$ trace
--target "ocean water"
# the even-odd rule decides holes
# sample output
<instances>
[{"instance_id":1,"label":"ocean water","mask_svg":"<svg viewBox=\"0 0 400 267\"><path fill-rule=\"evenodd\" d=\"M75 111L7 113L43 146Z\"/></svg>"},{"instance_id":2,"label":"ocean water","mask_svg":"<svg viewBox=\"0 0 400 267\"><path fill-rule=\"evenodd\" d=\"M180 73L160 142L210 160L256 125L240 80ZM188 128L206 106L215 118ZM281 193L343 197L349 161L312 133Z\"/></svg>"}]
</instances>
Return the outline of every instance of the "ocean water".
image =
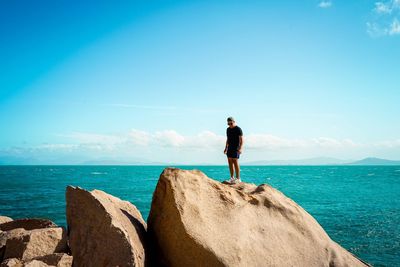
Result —
<instances>
[{"instance_id":1,"label":"ocean water","mask_svg":"<svg viewBox=\"0 0 400 267\"><path fill-rule=\"evenodd\" d=\"M316 218L331 238L356 255L376 266L400 266L400 166L241 166L243 181L257 184L266 183L278 189L295 201ZM60 225L66 225L65 210L65 186L70 185L80 186L88 190L99 189L135 204L141 212L144 218L148 216L153 192L160 174L165 166L0 166L0 214L15 218L34 217L48 218ZM228 176L228 166L176 166L185 169L199 169L216 180L225 180Z\"/></svg>"}]
</instances>

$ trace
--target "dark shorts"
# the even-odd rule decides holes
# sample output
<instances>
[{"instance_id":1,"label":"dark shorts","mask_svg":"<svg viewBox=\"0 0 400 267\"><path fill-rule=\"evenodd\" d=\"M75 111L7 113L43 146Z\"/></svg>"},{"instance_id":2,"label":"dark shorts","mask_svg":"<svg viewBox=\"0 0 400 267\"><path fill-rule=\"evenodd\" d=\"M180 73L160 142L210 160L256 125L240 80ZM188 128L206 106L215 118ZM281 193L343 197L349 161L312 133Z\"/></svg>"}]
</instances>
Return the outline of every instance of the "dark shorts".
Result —
<instances>
[{"instance_id":1,"label":"dark shorts","mask_svg":"<svg viewBox=\"0 0 400 267\"><path fill-rule=\"evenodd\" d=\"M227 153L227 157L230 158L235 158L239 159L240 153L239 154L237 150L229 150L228 148Z\"/></svg>"}]
</instances>

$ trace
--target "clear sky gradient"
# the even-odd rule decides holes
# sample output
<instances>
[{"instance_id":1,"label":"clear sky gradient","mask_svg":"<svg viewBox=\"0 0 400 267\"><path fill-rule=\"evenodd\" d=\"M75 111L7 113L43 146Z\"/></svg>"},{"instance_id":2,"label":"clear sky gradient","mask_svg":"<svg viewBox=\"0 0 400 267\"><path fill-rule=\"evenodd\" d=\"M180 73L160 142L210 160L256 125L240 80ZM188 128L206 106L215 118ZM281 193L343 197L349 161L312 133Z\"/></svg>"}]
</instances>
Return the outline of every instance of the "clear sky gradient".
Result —
<instances>
[{"instance_id":1,"label":"clear sky gradient","mask_svg":"<svg viewBox=\"0 0 400 267\"><path fill-rule=\"evenodd\" d=\"M296 159L321 156L354 159L371 156L400 160L400 1L238 1L0 1L0 162L77 163L89 160L113 159L117 160L192 163L225 163L224 146L227 116L234 116L243 130L246 143L242 161L281 159Z\"/></svg>"}]
</instances>

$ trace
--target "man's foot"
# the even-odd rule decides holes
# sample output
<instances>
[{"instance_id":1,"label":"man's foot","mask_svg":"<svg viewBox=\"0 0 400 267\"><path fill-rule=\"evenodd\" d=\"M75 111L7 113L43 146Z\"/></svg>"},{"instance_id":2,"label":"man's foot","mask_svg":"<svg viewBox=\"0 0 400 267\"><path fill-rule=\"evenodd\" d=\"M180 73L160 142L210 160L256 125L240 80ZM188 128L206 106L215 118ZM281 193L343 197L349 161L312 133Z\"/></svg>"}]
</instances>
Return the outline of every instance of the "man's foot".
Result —
<instances>
[{"instance_id":1,"label":"man's foot","mask_svg":"<svg viewBox=\"0 0 400 267\"><path fill-rule=\"evenodd\" d=\"M231 184L235 183L235 180L237 180L233 177L230 178L230 179L223 181Z\"/></svg>"},{"instance_id":2,"label":"man's foot","mask_svg":"<svg viewBox=\"0 0 400 267\"><path fill-rule=\"evenodd\" d=\"M240 178L235 178L234 181L234 183L241 183L242 182Z\"/></svg>"}]
</instances>

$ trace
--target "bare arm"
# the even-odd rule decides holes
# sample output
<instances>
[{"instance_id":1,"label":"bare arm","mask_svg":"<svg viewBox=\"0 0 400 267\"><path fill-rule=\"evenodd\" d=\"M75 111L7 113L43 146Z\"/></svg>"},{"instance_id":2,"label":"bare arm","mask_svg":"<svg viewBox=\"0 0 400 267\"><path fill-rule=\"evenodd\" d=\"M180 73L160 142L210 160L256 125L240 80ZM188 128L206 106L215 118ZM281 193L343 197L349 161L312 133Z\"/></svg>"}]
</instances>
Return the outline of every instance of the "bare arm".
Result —
<instances>
[{"instance_id":1,"label":"bare arm","mask_svg":"<svg viewBox=\"0 0 400 267\"><path fill-rule=\"evenodd\" d=\"M239 148L238 150L241 154L243 144L244 144L243 136L239 136Z\"/></svg>"},{"instance_id":2,"label":"bare arm","mask_svg":"<svg viewBox=\"0 0 400 267\"><path fill-rule=\"evenodd\" d=\"M224 150L225 155L226 154L228 146L228 138L226 141L225 149Z\"/></svg>"}]
</instances>

